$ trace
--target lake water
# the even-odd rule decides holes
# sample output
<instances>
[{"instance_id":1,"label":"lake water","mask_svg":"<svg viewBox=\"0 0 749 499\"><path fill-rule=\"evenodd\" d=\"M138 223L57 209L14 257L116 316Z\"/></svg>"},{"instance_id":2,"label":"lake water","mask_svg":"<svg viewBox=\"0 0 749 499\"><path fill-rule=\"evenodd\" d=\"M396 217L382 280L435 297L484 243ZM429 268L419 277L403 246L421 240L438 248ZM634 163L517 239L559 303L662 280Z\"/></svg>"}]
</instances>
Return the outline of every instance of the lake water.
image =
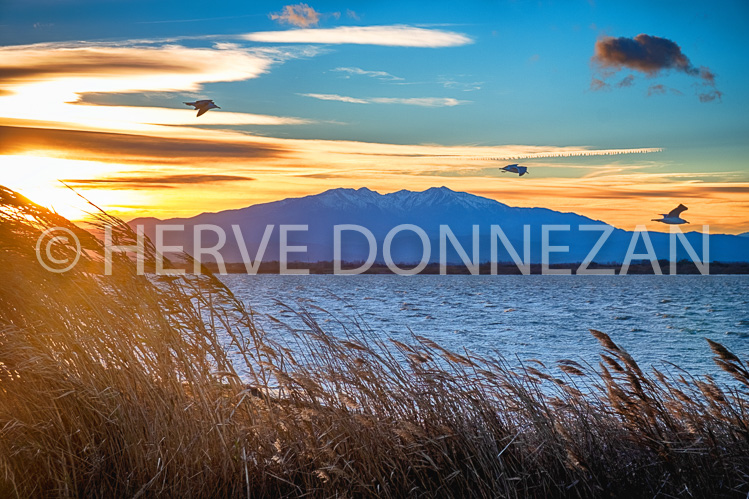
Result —
<instances>
[{"instance_id":1,"label":"lake water","mask_svg":"<svg viewBox=\"0 0 749 499\"><path fill-rule=\"evenodd\" d=\"M409 329L456 351L466 348L480 354L488 354L496 350L510 360L535 358L547 362L568 358L597 365L601 348L587 330L593 328L608 333L615 342L628 350L643 367L668 360L698 375L717 372L705 337L721 343L740 356L749 358L749 276L550 276L366 275L346 276L324 275L227 275L220 277L237 296L259 315L259 323L269 334L284 334L267 314L296 327L302 327L301 321L278 304L276 299L296 310L307 308L332 334L341 330L337 320L363 322L377 335L407 341L410 337ZM327 314L309 305L327 309Z\"/></svg>"}]
</instances>

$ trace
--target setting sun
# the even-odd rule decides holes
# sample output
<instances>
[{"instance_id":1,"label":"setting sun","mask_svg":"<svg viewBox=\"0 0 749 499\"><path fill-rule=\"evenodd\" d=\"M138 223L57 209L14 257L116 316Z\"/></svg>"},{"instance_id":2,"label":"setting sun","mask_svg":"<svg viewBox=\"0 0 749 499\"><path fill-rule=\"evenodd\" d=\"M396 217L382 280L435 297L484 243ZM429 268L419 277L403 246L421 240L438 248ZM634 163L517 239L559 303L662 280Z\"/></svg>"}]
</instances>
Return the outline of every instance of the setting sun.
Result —
<instances>
[{"instance_id":1,"label":"setting sun","mask_svg":"<svg viewBox=\"0 0 749 499\"><path fill-rule=\"evenodd\" d=\"M89 213L97 211L80 196L82 196L98 206L107 208L114 214L125 216L134 206L143 201L143 196L135 192L120 191L114 190L106 191L87 189L78 189L72 190L63 183L67 178L79 176L83 177L103 175L108 169L110 173L121 170L122 166L86 161L74 160L28 155L20 156L4 156L4 167L5 185L17 191L36 203L51 209L69 219L77 221L86 219Z\"/></svg>"}]
</instances>

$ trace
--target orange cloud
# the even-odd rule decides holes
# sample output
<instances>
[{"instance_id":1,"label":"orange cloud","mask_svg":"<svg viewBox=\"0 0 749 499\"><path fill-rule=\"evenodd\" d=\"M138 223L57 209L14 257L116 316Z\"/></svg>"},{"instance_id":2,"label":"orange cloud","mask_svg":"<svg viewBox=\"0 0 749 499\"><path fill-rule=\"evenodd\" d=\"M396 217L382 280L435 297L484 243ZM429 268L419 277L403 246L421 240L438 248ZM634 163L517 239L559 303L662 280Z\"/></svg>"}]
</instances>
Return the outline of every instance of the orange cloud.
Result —
<instances>
[{"instance_id":1,"label":"orange cloud","mask_svg":"<svg viewBox=\"0 0 749 499\"><path fill-rule=\"evenodd\" d=\"M78 82L77 93L98 91L113 92L126 92L139 90L162 91L173 91L198 90L201 83L224 81L236 81L254 78L267 71L275 59L246 49L237 48L222 50L199 48L189 48L176 45L153 46L149 45L114 46L81 44L43 44L0 47L0 84L9 90L37 83L53 82L58 84L63 80L73 80Z\"/></svg>"},{"instance_id":2,"label":"orange cloud","mask_svg":"<svg viewBox=\"0 0 749 499\"><path fill-rule=\"evenodd\" d=\"M177 45L163 45L129 42L129 45L101 44L40 44L0 48L0 84L5 90L0 96L0 118L63 122L74 123L96 129L147 130L157 124L170 125L193 124L196 116L187 109L171 109L152 107L81 105L81 96L90 93L127 93L148 91L197 92L207 83L245 80L255 78L268 71L271 65L292 55L293 51L271 50L255 50L234 45L224 45L220 48L189 48ZM304 124L310 121L293 118L221 111L201 118L200 125L277 125Z\"/></svg>"},{"instance_id":3,"label":"orange cloud","mask_svg":"<svg viewBox=\"0 0 749 499\"><path fill-rule=\"evenodd\" d=\"M203 140L191 138L154 137L148 135L53 129L49 128L0 126L0 134L3 138L0 147L0 155L15 155L32 153L56 157L74 157L80 160L144 164L190 164L220 160L246 161L252 158L266 158L280 156L285 152L282 147L246 140L239 142Z\"/></svg>"},{"instance_id":4,"label":"orange cloud","mask_svg":"<svg viewBox=\"0 0 749 499\"><path fill-rule=\"evenodd\" d=\"M304 28L318 24L321 15L308 5L303 3L284 6L282 12L277 14L271 14L270 18L277 21L299 27Z\"/></svg>"},{"instance_id":5,"label":"orange cloud","mask_svg":"<svg viewBox=\"0 0 749 499\"><path fill-rule=\"evenodd\" d=\"M91 179L64 179L63 182L72 187L104 187L112 189L167 188L171 188L182 185L197 184L209 184L225 182L248 181L256 180L254 178L235 175L207 174L152 175L148 175L141 171L141 175L132 175L120 177L93 178Z\"/></svg>"},{"instance_id":6,"label":"orange cloud","mask_svg":"<svg viewBox=\"0 0 749 499\"><path fill-rule=\"evenodd\" d=\"M614 164L587 165L574 168L578 172L596 171L600 174L566 177L572 168L559 169L546 166L530 166L537 178L501 176L494 161L459 162L439 156L448 152L469 154L483 148L377 144L340 141L312 141L228 135L211 140L77 132L69 136L61 131L45 131L34 144L37 150L25 154L45 154L107 161L108 168L102 168L100 173L88 168L85 177L74 173L77 164L62 163L44 173L52 185L56 178L75 179L76 187L104 207L126 217L149 216L167 217L196 215L201 212L233 209L292 196L314 194L333 187L367 187L383 192L390 192L404 188L419 190L440 185L489 197L513 206L537 206L580 214L628 229L639 223L650 224L650 217L680 203L689 206L692 224L709 224L713 232L746 232L746 212L749 206L749 182L704 180L699 175L648 173L650 161L623 166L620 159ZM495 154L541 153L538 146L504 146L493 148ZM16 161L15 171L22 171L25 163L37 161L32 157L6 156L6 165ZM176 159L167 156L187 146L192 154ZM124 194L115 201L108 194L114 189ZM129 149L130 141L147 145ZM242 180L254 179L250 190ZM551 154L562 148L548 148L547 153ZM152 165L153 170L143 170L145 164ZM101 149L95 144L102 139Z\"/></svg>"}]
</instances>

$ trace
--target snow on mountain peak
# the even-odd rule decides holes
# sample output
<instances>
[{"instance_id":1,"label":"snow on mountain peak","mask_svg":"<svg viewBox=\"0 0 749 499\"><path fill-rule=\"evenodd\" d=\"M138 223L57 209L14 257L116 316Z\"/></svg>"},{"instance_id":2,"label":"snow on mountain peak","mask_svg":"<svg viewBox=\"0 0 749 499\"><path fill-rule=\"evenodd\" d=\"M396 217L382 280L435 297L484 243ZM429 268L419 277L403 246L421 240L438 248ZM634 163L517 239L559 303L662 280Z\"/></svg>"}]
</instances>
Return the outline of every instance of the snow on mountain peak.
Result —
<instances>
[{"instance_id":1,"label":"snow on mountain peak","mask_svg":"<svg viewBox=\"0 0 749 499\"><path fill-rule=\"evenodd\" d=\"M503 204L496 201L463 192L457 192L443 186L430 188L424 191L411 191L406 189L386 194L381 194L364 187L358 189L346 188L331 189L320 194L306 197L309 199L315 199L323 205L339 209L354 208L371 208L375 207L386 210L406 211L421 207L441 207L488 208Z\"/></svg>"}]
</instances>

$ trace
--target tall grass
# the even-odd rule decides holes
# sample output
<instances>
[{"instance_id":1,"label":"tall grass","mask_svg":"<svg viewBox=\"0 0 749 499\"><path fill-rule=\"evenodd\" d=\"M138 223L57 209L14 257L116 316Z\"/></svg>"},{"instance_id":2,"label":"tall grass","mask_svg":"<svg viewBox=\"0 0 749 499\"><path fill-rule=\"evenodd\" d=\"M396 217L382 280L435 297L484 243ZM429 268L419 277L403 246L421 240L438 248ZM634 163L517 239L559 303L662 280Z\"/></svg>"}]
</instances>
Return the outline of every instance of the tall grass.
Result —
<instances>
[{"instance_id":1,"label":"tall grass","mask_svg":"<svg viewBox=\"0 0 749 499\"><path fill-rule=\"evenodd\" d=\"M534 360L514 369L500 357L449 351L420 335L408 343L374 340L355 324L347 324L346 334L332 338L307 313L299 312L306 327L289 331L283 343L271 340L255 327L252 315L214 276L140 276L130 258L115 254L114 276L102 275L102 246L97 238L9 190L0 192L0 497L262 497L295 496L388 497L414 496L531 497L697 497L746 495L749 490L749 373L744 361L717 343L709 342L718 367L736 378L734 386L722 386L710 377L695 378L675 366L646 372L603 332L591 331L602 346L601 363L596 368L565 359L550 367ZM78 266L62 275L40 267L34 248L41 231L52 226L67 227L77 234L85 251ZM134 244L135 234L122 223L101 213L97 223L115 225L115 243ZM56 248L61 258L68 249Z\"/></svg>"}]
</instances>

